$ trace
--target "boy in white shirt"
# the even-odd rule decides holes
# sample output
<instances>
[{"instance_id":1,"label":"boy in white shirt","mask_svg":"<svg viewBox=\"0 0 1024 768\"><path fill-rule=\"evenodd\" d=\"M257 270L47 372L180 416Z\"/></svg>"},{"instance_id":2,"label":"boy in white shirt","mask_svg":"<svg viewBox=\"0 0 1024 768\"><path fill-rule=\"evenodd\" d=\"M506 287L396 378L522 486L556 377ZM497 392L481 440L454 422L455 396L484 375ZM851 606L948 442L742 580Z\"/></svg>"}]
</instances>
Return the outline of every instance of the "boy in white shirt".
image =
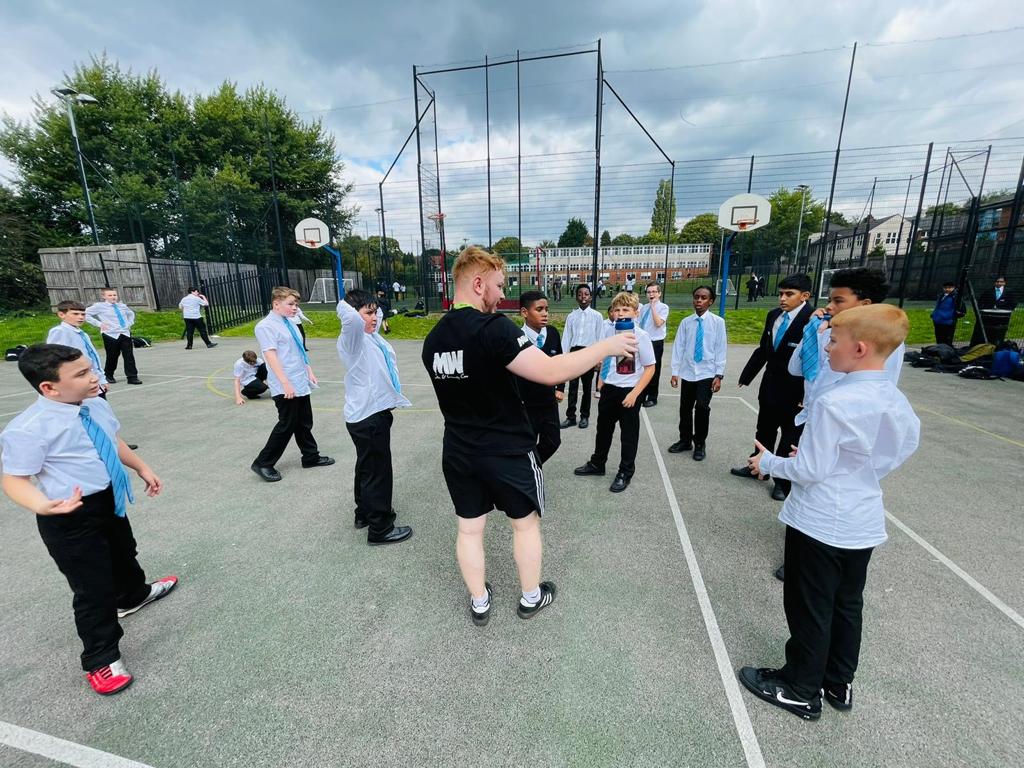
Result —
<instances>
[{"instance_id":1,"label":"boy in white shirt","mask_svg":"<svg viewBox=\"0 0 1024 768\"><path fill-rule=\"evenodd\" d=\"M584 283L576 287L575 296L578 307L567 316L562 339L562 351L573 352L591 346L603 337L605 320L600 313L591 307L592 297L590 287ZM580 399L580 415L579 428L588 428L591 405L591 392L593 383L594 371L590 370L581 376L570 381L567 399L566 419L559 425L563 429L577 425L576 410L577 395L582 381L582 393Z\"/></svg>"},{"instance_id":2,"label":"boy in white shirt","mask_svg":"<svg viewBox=\"0 0 1024 768\"><path fill-rule=\"evenodd\" d=\"M356 529L368 527L367 541L371 545L385 545L407 540L413 534L410 526L395 526L396 514L392 505L393 475L390 439L394 408L410 407L411 403L402 393L394 348L376 332L378 307L371 294L362 290L350 290L336 306L342 329L337 344L338 355L346 367L344 414L347 428L356 450L355 476L353 483Z\"/></svg>"},{"instance_id":3,"label":"boy in white shirt","mask_svg":"<svg viewBox=\"0 0 1024 768\"><path fill-rule=\"evenodd\" d=\"M918 447L920 422L904 395L896 388L885 371L886 360L905 339L910 325L904 312L890 304L856 306L834 317L828 352L831 369L846 375L811 403L800 446L786 458L774 455L757 442L758 453L748 461L753 473L789 479L793 486L778 518L786 525L784 605L791 637L785 647L786 665L780 669L745 667L738 672L740 680L754 695L805 719L817 720L821 713L821 693L836 710L851 710L853 703L852 684L858 663L862 628L863 593L868 563L873 549L887 539L880 480L905 462Z\"/></svg>"},{"instance_id":4,"label":"boy in white shirt","mask_svg":"<svg viewBox=\"0 0 1024 768\"><path fill-rule=\"evenodd\" d=\"M56 307L56 314L62 323L50 329L47 336L46 344L59 344L79 349L91 363L93 373L99 381L99 397L105 398L107 389L107 382L96 349L88 335L82 328L86 318L86 306L78 301L61 301Z\"/></svg>"},{"instance_id":5,"label":"boy in white shirt","mask_svg":"<svg viewBox=\"0 0 1024 768\"><path fill-rule=\"evenodd\" d=\"M669 307L661 301L661 289L657 281L647 284L646 293L649 302L641 308L639 314L639 327L646 331L650 336L655 353L656 363L655 373L647 387L641 400L642 407L651 407L657 404L664 346L668 328Z\"/></svg>"},{"instance_id":6,"label":"boy in white shirt","mask_svg":"<svg viewBox=\"0 0 1024 768\"><path fill-rule=\"evenodd\" d=\"M235 363L233 368L235 401L237 405L244 405L245 399L258 399L268 388L266 382L268 374L265 362L252 350L246 350Z\"/></svg>"},{"instance_id":7,"label":"boy in white shirt","mask_svg":"<svg viewBox=\"0 0 1024 768\"><path fill-rule=\"evenodd\" d=\"M120 302L117 290L112 288L105 288L100 291L102 301L91 304L86 310L86 322L100 329L104 345L106 358L104 368L105 379L108 384L116 383L115 374L119 360L123 356L126 379L129 384L137 385L141 384L134 356L134 347L131 334L131 328L135 321L136 316L134 311L124 303Z\"/></svg>"},{"instance_id":8,"label":"boy in white shirt","mask_svg":"<svg viewBox=\"0 0 1024 768\"><path fill-rule=\"evenodd\" d=\"M119 640L124 635L118 620L167 595L177 585L177 577L169 576L149 584L136 558L136 544L126 510L134 498L126 468L134 470L144 482L147 496L157 496L163 488L159 477L118 437L119 423L107 402L99 397L99 379L92 369L93 363L76 348L57 344L39 344L26 349L18 360L18 369L39 394L37 400L10 422L0 435L3 467L2 490L11 500L35 514L38 531L49 553L71 587L76 628L83 644L81 663L92 689L103 696L125 689L134 680L121 659Z\"/></svg>"},{"instance_id":9,"label":"boy in white shirt","mask_svg":"<svg viewBox=\"0 0 1024 768\"><path fill-rule=\"evenodd\" d=\"M194 332L198 331L207 348L217 347L217 343L211 341L207 332L206 325L202 315L202 308L209 306L209 301L197 288L190 286L187 295L182 298L179 303L185 324L186 344L186 350L193 349Z\"/></svg>"},{"instance_id":10,"label":"boy in white shirt","mask_svg":"<svg viewBox=\"0 0 1024 768\"><path fill-rule=\"evenodd\" d=\"M293 320L294 325L297 326L300 333L304 350L308 352L308 346L306 342L307 338L304 328L305 323L313 324L313 321L307 316L306 316L298 305Z\"/></svg>"},{"instance_id":11,"label":"boy in white shirt","mask_svg":"<svg viewBox=\"0 0 1024 768\"><path fill-rule=\"evenodd\" d=\"M598 388L600 392L595 450L588 462L573 471L578 476L603 476L616 424L621 427L621 456L618 471L609 490L615 493L624 491L628 486L635 471L635 460L639 439L639 398L655 373L655 356L650 337L642 328L634 328L638 349L635 358L619 360L607 358L602 367ZM640 302L635 294L623 291L614 297L610 306L611 322L606 324L603 338L615 334L615 320L635 320Z\"/></svg>"},{"instance_id":12,"label":"boy in white shirt","mask_svg":"<svg viewBox=\"0 0 1024 768\"><path fill-rule=\"evenodd\" d=\"M252 470L267 482L277 482L283 478L275 466L293 436L302 454L302 468L327 466L336 463L333 458L320 455L317 444L312 434L313 417L310 399L311 388L318 385L298 331L291 320L298 310L299 292L287 287L275 287L271 293L272 311L255 326L255 333L268 369L268 384L278 412L278 420L266 444L251 466Z\"/></svg>"},{"instance_id":13,"label":"boy in white shirt","mask_svg":"<svg viewBox=\"0 0 1024 768\"><path fill-rule=\"evenodd\" d=\"M708 311L715 300L715 290L709 286L699 286L691 293L695 312L680 322L673 346L671 386L680 388L679 440L667 449L671 454L692 450L694 461L703 461L706 455L706 440L709 429L710 406L713 394L719 392L726 368L727 338L724 319Z\"/></svg>"}]
</instances>

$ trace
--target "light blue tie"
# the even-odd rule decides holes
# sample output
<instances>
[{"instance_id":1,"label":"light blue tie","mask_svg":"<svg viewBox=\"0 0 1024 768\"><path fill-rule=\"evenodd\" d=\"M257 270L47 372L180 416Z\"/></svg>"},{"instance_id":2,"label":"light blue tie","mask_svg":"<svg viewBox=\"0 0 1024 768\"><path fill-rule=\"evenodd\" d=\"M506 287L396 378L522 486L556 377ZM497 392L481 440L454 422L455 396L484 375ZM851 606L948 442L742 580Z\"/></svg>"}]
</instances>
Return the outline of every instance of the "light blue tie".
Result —
<instances>
[{"instance_id":1,"label":"light blue tie","mask_svg":"<svg viewBox=\"0 0 1024 768\"><path fill-rule=\"evenodd\" d=\"M807 324L802 332L801 353L801 370L805 380L814 382L818 374L820 365L817 332L822 322L821 318L814 317Z\"/></svg>"},{"instance_id":2,"label":"light blue tie","mask_svg":"<svg viewBox=\"0 0 1024 768\"><path fill-rule=\"evenodd\" d=\"M125 329L127 328L127 324L123 315L117 304L118 303L113 303L113 308L117 318L120 328Z\"/></svg>"},{"instance_id":3,"label":"light blue tie","mask_svg":"<svg viewBox=\"0 0 1024 768\"><path fill-rule=\"evenodd\" d=\"M645 309L641 316L640 325L642 328L646 328L651 314L651 309L649 304Z\"/></svg>"},{"instance_id":4,"label":"light blue tie","mask_svg":"<svg viewBox=\"0 0 1024 768\"><path fill-rule=\"evenodd\" d=\"M546 336L543 331L537 335L535 343L537 347L542 349L546 340Z\"/></svg>"},{"instance_id":5,"label":"light blue tie","mask_svg":"<svg viewBox=\"0 0 1024 768\"><path fill-rule=\"evenodd\" d=\"M126 517L126 500L134 504L134 498L128 476L118 456L116 447L103 429L89 417L89 406L80 406L79 416L82 424L87 434L94 446L110 477L115 504L115 514L119 517Z\"/></svg>"},{"instance_id":6,"label":"light blue tie","mask_svg":"<svg viewBox=\"0 0 1024 768\"><path fill-rule=\"evenodd\" d=\"M703 319L698 316L694 352L694 361L698 363L703 361L704 355L704 338Z\"/></svg>"},{"instance_id":7,"label":"light blue tie","mask_svg":"<svg viewBox=\"0 0 1024 768\"><path fill-rule=\"evenodd\" d=\"M377 346L379 347L384 357L388 369L388 373L394 388L398 394L401 394L401 388L399 379L395 365L389 353L382 340L374 333L372 337Z\"/></svg>"},{"instance_id":8,"label":"light blue tie","mask_svg":"<svg viewBox=\"0 0 1024 768\"><path fill-rule=\"evenodd\" d=\"M308 355L305 350L298 333L293 325L289 321L287 318L282 317L283 322L289 331L296 345L305 364L309 366L309 360Z\"/></svg>"},{"instance_id":9,"label":"light blue tie","mask_svg":"<svg viewBox=\"0 0 1024 768\"><path fill-rule=\"evenodd\" d=\"M95 369L99 370L102 368L100 361L88 336L85 332L78 328L77 332L80 336L86 348L87 353Z\"/></svg>"},{"instance_id":10,"label":"light blue tie","mask_svg":"<svg viewBox=\"0 0 1024 768\"><path fill-rule=\"evenodd\" d=\"M774 339L773 347L776 351L790 323L790 317L788 312L784 312L782 321Z\"/></svg>"}]
</instances>

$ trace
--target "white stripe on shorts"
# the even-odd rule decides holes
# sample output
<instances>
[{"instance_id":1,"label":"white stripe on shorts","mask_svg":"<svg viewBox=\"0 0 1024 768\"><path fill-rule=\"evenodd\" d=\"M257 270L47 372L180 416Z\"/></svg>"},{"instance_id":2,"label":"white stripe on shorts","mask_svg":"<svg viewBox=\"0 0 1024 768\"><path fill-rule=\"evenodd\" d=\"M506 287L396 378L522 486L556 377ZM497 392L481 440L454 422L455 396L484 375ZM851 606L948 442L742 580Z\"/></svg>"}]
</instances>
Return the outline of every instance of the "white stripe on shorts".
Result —
<instances>
[{"instance_id":1,"label":"white stripe on shorts","mask_svg":"<svg viewBox=\"0 0 1024 768\"><path fill-rule=\"evenodd\" d=\"M544 483L543 478L543 471L540 465L536 461L535 455L532 451L528 454L534 473L539 506L538 513L543 516L545 509Z\"/></svg>"}]
</instances>

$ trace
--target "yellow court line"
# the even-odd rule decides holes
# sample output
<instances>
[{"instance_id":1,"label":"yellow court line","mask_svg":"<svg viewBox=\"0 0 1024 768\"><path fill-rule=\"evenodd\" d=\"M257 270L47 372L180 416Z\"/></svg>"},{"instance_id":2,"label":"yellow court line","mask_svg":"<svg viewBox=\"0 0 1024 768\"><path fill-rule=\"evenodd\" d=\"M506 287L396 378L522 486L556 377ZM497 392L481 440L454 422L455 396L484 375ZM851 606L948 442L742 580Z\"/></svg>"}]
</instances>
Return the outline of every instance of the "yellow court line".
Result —
<instances>
[{"instance_id":1,"label":"yellow court line","mask_svg":"<svg viewBox=\"0 0 1024 768\"><path fill-rule=\"evenodd\" d=\"M942 413L923 406L917 405L915 409L929 413L975 430L979 432L1019 447L1024 448L1024 443L988 430L967 421L952 417Z\"/></svg>"},{"instance_id":2,"label":"yellow court line","mask_svg":"<svg viewBox=\"0 0 1024 768\"><path fill-rule=\"evenodd\" d=\"M230 366L225 366L211 372L206 379L206 386L208 390L217 396L222 398L232 400L233 396L226 393L216 387L213 382L217 375L228 368ZM419 413L438 412L436 408L421 409L411 408L395 408L396 412ZM311 410L318 412L343 413L343 409L339 408L323 407L315 407Z\"/></svg>"}]
</instances>

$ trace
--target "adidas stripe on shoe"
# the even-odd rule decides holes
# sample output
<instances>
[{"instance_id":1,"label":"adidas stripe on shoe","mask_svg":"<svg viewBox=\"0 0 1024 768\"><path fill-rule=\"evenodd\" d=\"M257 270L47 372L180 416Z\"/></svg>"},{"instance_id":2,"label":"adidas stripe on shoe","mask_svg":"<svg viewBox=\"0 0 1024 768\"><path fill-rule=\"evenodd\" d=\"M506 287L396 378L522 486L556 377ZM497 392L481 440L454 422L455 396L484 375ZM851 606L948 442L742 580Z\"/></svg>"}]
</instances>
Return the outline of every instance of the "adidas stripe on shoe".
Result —
<instances>
[{"instance_id":1,"label":"adidas stripe on shoe","mask_svg":"<svg viewBox=\"0 0 1024 768\"><path fill-rule=\"evenodd\" d=\"M150 584L150 593L144 600L134 607L125 609L118 609L117 615L120 620L138 611L147 605L166 596L171 591L172 591L178 582L177 576L169 576L161 579Z\"/></svg>"},{"instance_id":2,"label":"adidas stripe on shoe","mask_svg":"<svg viewBox=\"0 0 1024 768\"><path fill-rule=\"evenodd\" d=\"M86 678L95 692L101 695L109 695L117 693L128 687L133 681L133 677L127 670L122 660L119 659L106 666L100 668L86 674Z\"/></svg>"},{"instance_id":3,"label":"adidas stripe on shoe","mask_svg":"<svg viewBox=\"0 0 1024 768\"><path fill-rule=\"evenodd\" d=\"M540 591L540 597L534 605L524 604L521 598L517 606L517 613L520 618L525 619L530 619L554 601L556 594L556 588L553 582L547 581L540 583L539 587Z\"/></svg>"}]
</instances>

